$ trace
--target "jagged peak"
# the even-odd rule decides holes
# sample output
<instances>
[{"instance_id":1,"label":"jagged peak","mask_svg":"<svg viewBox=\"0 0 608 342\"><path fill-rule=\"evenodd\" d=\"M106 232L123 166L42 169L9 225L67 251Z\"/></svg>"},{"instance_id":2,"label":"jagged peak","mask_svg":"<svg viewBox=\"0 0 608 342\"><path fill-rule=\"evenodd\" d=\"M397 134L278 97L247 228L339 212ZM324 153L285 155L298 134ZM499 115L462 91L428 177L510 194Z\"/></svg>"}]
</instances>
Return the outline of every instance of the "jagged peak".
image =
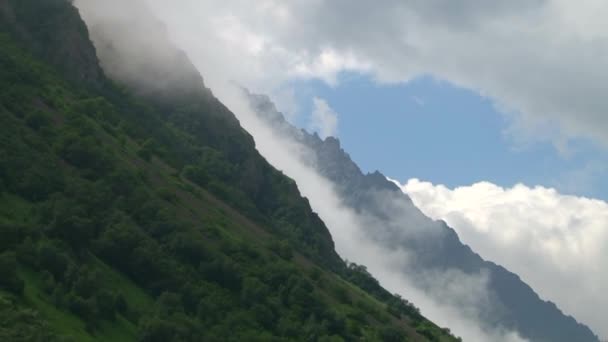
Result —
<instances>
[{"instance_id":1,"label":"jagged peak","mask_svg":"<svg viewBox=\"0 0 608 342\"><path fill-rule=\"evenodd\" d=\"M324 142L330 146L330 147L341 150L341 144L339 139L335 137L331 136L329 136L325 138Z\"/></svg>"}]
</instances>

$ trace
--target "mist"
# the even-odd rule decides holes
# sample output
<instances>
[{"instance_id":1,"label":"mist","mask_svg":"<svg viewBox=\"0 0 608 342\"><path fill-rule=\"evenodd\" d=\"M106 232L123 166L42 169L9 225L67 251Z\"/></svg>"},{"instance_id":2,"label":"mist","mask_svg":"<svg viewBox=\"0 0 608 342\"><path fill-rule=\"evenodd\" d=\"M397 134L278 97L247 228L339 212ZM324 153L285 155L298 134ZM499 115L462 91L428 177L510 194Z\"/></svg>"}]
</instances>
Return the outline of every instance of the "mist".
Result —
<instances>
[{"instance_id":1,"label":"mist","mask_svg":"<svg viewBox=\"0 0 608 342\"><path fill-rule=\"evenodd\" d=\"M308 160L315 155L307 147L280 133L259 119L240 90L229 85L212 87L214 94L234 112L245 129L253 135L258 150L271 164L296 181L302 195L309 199L312 207L325 223L332 234L338 252L342 258L366 266L370 272L389 291L399 294L419 307L423 315L441 326L449 328L453 333L467 341L524 341L516 333L501 331L486 331L478 322L479 317L489 307L486 274L468 275L456 270L449 270L445 272L427 272L415 271L415 258L407 249L393 243L402 239L421 238L431 238L437 231L425 226L419 212L398 204L391 198L392 194L384 193L376 195L383 197L379 200L387 210L386 214L398 217L399 224L386 227L384 231L374 230L371 236L369 227L386 225L373 216L358 213L346 206L335 190L335 185L321 175L311 166L315 162Z\"/></svg>"},{"instance_id":2,"label":"mist","mask_svg":"<svg viewBox=\"0 0 608 342\"><path fill-rule=\"evenodd\" d=\"M204 77L206 86L235 114L243 126L254 138L258 150L275 167L296 181L302 195L308 198L313 208L330 230L338 252L343 258L366 266L384 287L410 301L420 308L423 315L443 327L447 327L456 335L467 341L523 341L516 333L498 330L488 331L478 321L485 311L500 308L488 308L487 276L482 273L472 275L453 270L441 272L426 272L415 269L416 258L402 245L395 243L395 236L405 239L420 237L428 238L434 231L415 221L417 213L398 205L386 194L378 194L380 203L386 203L386 214L402 218L399 225L389 226L371 236L369 227L382 224L376 217L356 212L345 205L330 181L318 174L311 164L312 152L294 140L279 133L258 118L240 88L234 86L233 81L244 81L249 86L256 83L249 73L241 80L238 74L243 65L232 65L233 59L227 59L222 65L213 63L211 67L206 62L221 60L223 52L209 47L209 33L198 30L172 30L175 26L207 19L211 16L208 12L202 16L191 8L184 7L182 12L173 11L164 17L157 1L149 0L150 12L144 8L145 1L112 1L78 0L74 3L80 9L89 28L104 70L111 76L147 88L166 90L164 73L157 75L140 75L142 66L154 65L157 70L168 70L168 65L174 65L181 60L180 54L171 53L171 41L186 53ZM119 28L107 29L107 22L117 18L127 22L135 28L127 33ZM178 73L179 78L171 83L200 77ZM117 54L104 54L110 48L121 51L120 58L109 57ZM160 21L152 25L147 13L154 13ZM267 83L255 91L266 91ZM203 24L195 27L212 28Z\"/></svg>"}]
</instances>

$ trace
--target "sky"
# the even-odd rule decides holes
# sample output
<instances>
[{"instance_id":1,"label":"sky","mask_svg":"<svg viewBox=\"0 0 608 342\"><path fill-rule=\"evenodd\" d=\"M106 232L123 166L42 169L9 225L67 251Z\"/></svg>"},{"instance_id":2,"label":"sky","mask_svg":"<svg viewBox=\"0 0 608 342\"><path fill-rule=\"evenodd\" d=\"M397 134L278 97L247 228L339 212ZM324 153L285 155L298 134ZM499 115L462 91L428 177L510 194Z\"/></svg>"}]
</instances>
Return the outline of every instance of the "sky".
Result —
<instances>
[{"instance_id":1,"label":"sky","mask_svg":"<svg viewBox=\"0 0 608 342\"><path fill-rule=\"evenodd\" d=\"M379 2L336 0L183 0L178 3L161 0L144 0L164 22L173 41L188 54L211 88L253 134L263 155L280 168L287 169L336 236L349 245L339 219L327 210L340 207L320 194L322 181L302 168L290 169L291 160L256 123L248 122L247 109L224 88L228 82L236 82L257 93L267 93L292 123L325 136L339 136L343 147L365 171L379 170L398 183L420 209L430 217L445 220L457 231L462 240L489 260L505 265L532 285L542 297L553 301L607 339L608 330L601 318L608 317L608 304L601 290L608 288L608 280L600 269L608 260L608 181L605 176L608 159L608 102L605 98L608 82L608 4L601 0L572 1L568 0L420 0ZM374 267L382 283L395 284L384 264ZM428 311L434 307L426 298L418 298ZM445 311L432 313L442 321L448 316Z\"/></svg>"},{"instance_id":2,"label":"sky","mask_svg":"<svg viewBox=\"0 0 608 342\"><path fill-rule=\"evenodd\" d=\"M344 148L365 172L378 170L391 178L405 181L416 178L446 185L451 188L469 185L482 180L506 187L511 187L519 183L535 186L540 185L557 189L561 193L608 200L608 179L604 176L608 162L607 150L590 139L579 138L568 142L567 151L549 141L520 141L510 133L511 119L503 113L486 97L429 76L422 76L404 84L388 85L378 84L367 77L348 73L339 76L341 80L336 87L321 81L303 81L290 83L296 95L297 110L290 117L292 123L304 129L316 131L322 136L327 135L319 125L311 125L311 118L315 108L314 100L322 99L337 115L331 132L339 138Z\"/></svg>"}]
</instances>

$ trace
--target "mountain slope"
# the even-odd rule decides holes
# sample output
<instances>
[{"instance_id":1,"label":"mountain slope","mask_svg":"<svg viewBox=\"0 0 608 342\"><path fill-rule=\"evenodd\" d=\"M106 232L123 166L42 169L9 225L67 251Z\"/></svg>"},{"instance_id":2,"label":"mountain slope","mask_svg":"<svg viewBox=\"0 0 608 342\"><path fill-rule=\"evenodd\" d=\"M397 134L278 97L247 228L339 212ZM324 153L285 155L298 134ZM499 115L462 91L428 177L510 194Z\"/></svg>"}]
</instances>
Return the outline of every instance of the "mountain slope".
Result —
<instances>
[{"instance_id":1,"label":"mountain slope","mask_svg":"<svg viewBox=\"0 0 608 342\"><path fill-rule=\"evenodd\" d=\"M182 81L181 77L151 92L127 81L137 96L105 77L79 12L66 0L0 0L0 341L60 340L95 341L278 341L309 340L452 341L456 339L424 318L411 304L388 293L361 266L345 264L336 254L330 234L291 180L272 168L256 151L253 141L226 107L216 100L193 70L186 90L173 94L162 90Z\"/></svg>"},{"instance_id":2,"label":"mountain slope","mask_svg":"<svg viewBox=\"0 0 608 342\"><path fill-rule=\"evenodd\" d=\"M436 222L424 216L413 204L410 198L401 192L397 186L380 173L364 174L340 146L340 142L332 137L322 140L317 136L291 126L277 110L268 97L245 92L258 116L277 132L307 147L312 153L312 157L304 154L303 162L331 181L345 205L364 217L373 218L367 229L368 238L393 251L402 251L416 260L403 268L403 272L410 275L420 288L433 288L433 278L427 275L456 271L469 276L483 275L487 277L488 299L483 303L479 317L487 328L517 331L521 336L532 341L599 341L596 335L587 327L561 312L553 303L544 301L516 275L501 267L483 259L460 241L456 233L443 222ZM456 305L466 305L455 300Z\"/></svg>"}]
</instances>

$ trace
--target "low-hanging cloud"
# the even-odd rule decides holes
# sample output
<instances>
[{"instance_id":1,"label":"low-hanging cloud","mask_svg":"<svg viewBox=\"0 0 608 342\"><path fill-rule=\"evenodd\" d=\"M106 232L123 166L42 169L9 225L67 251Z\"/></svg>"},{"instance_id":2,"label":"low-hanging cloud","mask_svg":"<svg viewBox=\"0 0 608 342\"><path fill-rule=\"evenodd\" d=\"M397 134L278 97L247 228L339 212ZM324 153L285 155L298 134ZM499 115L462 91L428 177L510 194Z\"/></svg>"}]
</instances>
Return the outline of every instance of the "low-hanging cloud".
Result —
<instances>
[{"instance_id":1,"label":"low-hanging cloud","mask_svg":"<svg viewBox=\"0 0 608 342\"><path fill-rule=\"evenodd\" d=\"M531 188L520 184L508 189L486 182L453 189L412 178L401 187L424 213L433 218L444 220L457 231L464 243L468 244L483 257L503 265L518 274L544 297L555 302L566 311L575 314L577 318L591 327L602 336L608 336L608 329L605 323L608 316L608 296L604 293L608 287L608 276L603 268L608 256L608 202L560 194L556 190L542 187Z\"/></svg>"},{"instance_id":2,"label":"low-hanging cloud","mask_svg":"<svg viewBox=\"0 0 608 342\"><path fill-rule=\"evenodd\" d=\"M570 138L583 137L608 145L608 105L604 98L608 77L608 4L600 0L579 1L561 0L500 0L489 3L483 0L431 1L390 1L377 2L334 0L265 0L255 1L233 0L183 0L178 4L161 0L147 0L171 25L172 34L198 62L198 66L209 79L228 77L260 92L273 93L291 80L299 78L322 79L331 84L337 84L340 72L353 71L370 75L380 82L406 82L422 75L429 75L472 90L491 99L510 119L512 126L508 132L520 138L552 140L561 145Z\"/></svg>"},{"instance_id":3,"label":"low-hanging cloud","mask_svg":"<svg viewBox=\"0 0 608 342\"><path fill-rule=\"evenodd\" d=\"M345 205L335 190L333 183L317 173L309 159L315 155L307 147L288 137L277 132L265 122L259 119L240 89L228 87L214 88L215 95L232 110L239 119L244 128L253 135L258 150L274 166L296 181L301 192L310 202L312 207L326 224L332 235L338 252L343 258L367 266L368 270L378 279L383 286L411 301L420 308L425 316L442 326L449 327L453 333L467 341L480 342L485 341L508 342L524 341L516 333L499 329L489 330L479 323L480 316L488 304L487 276L483 273L470 275L454 270L439 272L408 272L415 261L407 249L389 242L397 236L404 238L414 238L423 234L434 234L424 227L430 223L417 210L413 214L411 206L399 206L388 197L384 197L387 209L394 216L404 215L404 220L398 220L401 224L387 227L383 230L377 230L371 235L368 226L386 226L385 222L379 222L376 217L359 213Z\"/></svg>"}]
</instances>

